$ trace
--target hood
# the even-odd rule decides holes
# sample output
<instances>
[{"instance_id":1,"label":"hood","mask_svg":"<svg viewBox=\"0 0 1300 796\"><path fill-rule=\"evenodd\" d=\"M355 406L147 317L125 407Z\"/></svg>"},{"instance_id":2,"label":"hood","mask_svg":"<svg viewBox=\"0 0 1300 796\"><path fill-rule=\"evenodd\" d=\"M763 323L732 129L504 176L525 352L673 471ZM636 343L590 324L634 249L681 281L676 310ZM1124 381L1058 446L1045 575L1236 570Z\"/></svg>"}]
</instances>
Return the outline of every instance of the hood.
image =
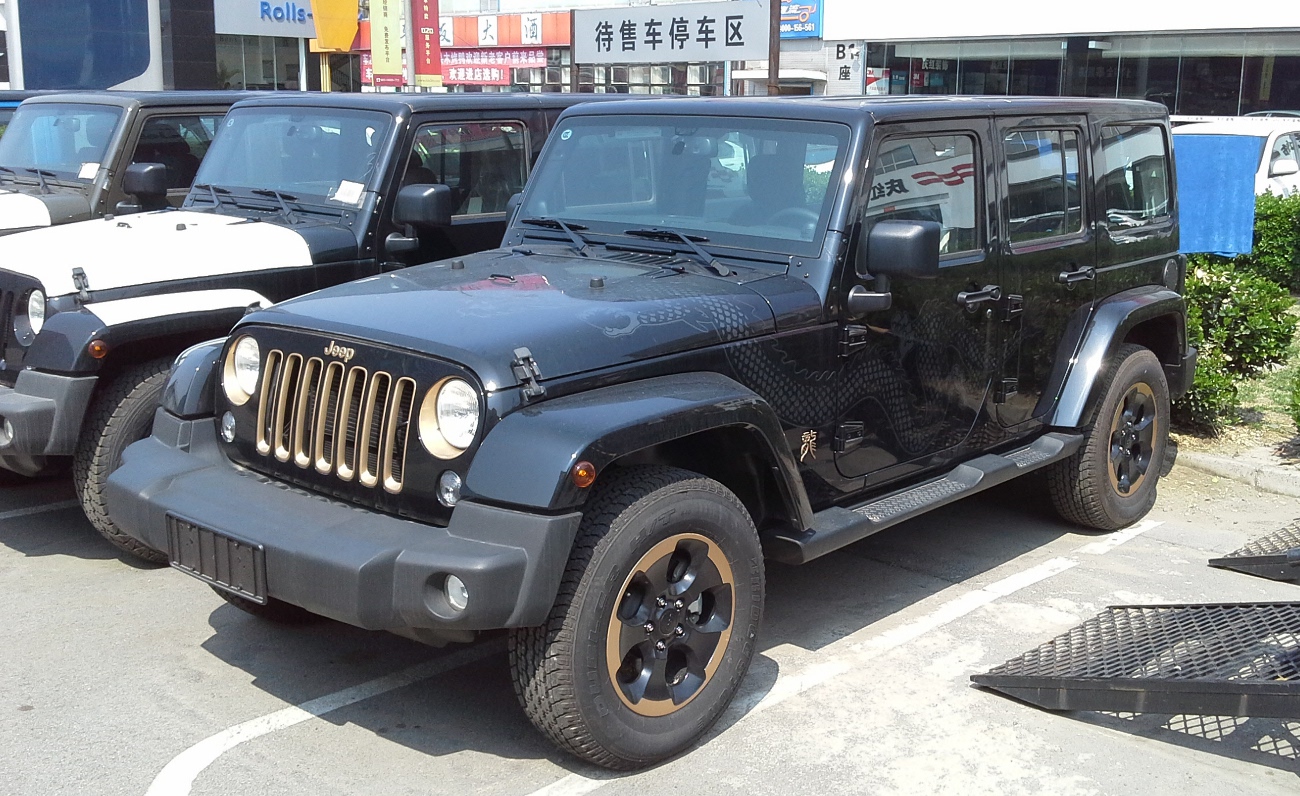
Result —
<instances>
[{"instance_id":1,"label":"hood","mask_svg":"<svg viewBox=\"0 0 1300 796\"><path fill-rule=\"evenodd\" d=\"M53 222L49 206L38 196L6 190L0 193L0 234L9 231L39 227L49 227Z\"/></svg>"},{"instance_id":2,"label":"hood","mask_svg":"<svg viewBox=\"0 0 1300 796\"><path fill-rule=\"evenodd\" d=\"M49 297L78 292L71 275L74 267L83 268L91 291L243 272L312 265L313 259L307 241L298 232L283 226L212 213L179 210L135 214L22 232L0 238L0 268L40 279Z\"/></svg>"},{"instance_id":3,"label":"hood","mask_svg":"<svg viewBox=\"0 0 1300 796\"><path fill-rule=\"evenodd\" d=\"M772 332L775 328L772 310L765 299L749 287L725 279L602 258L533 253L526 254L497 251L416 267L319 291L248 316L245 321L316 330L326 339L332 335L418 351L461 363L475 371L489 390L517 383L510 366L516 348L528 347L545 380L705 347Z\"/></svg>"}]
</instances>

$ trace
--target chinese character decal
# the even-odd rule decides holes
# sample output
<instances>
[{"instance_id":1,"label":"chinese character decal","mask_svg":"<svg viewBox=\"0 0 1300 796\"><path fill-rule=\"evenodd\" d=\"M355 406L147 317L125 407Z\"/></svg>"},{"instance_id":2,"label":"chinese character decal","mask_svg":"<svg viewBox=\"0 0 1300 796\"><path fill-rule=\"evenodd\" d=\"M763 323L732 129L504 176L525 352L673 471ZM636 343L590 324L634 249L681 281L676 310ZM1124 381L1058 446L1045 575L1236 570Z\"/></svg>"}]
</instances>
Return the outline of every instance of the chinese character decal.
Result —
<instances>
[{"instance_id":1,"label":"chinese character decal","mask_svg":"<svg viewBox=\"0 0 1300 796\"><path fill-rule=\"evenodd\" d=\"M808 458L816 459L818 433L812 429L803 433L801 437L800 462L804 462Z\"/></svg>"}]
</instances>

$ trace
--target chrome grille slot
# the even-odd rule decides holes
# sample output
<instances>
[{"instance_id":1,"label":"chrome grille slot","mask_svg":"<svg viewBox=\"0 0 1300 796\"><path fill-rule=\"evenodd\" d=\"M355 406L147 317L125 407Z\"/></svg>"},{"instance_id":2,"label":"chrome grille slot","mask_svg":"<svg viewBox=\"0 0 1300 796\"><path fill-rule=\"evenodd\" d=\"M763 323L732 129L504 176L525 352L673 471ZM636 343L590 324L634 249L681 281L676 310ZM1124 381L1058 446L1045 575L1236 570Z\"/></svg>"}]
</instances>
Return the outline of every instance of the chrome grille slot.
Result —
<instances>
[{"instance_id":1,"label":"chrome grille slot","mask_svg":"<svg viewBox=\"0 0 1300 796\"><path fill-rule=\"evenodd\" d=\"M373 488L381 485L385 491L396 495L402 490L408 439L417 396L417 382L409 377L396 377L385 371L369 372L366 368L274 349L265 354L257 407L256 449L259 454L306 469Z\"/></svg>"},{"instance_id":2,"label":"chrome grille slot","mask_svg":"<svg viewBox=\"0 0 1300 796\"><path fill-rule=\"evenodd\" d=\"M397 494L402 489L405 456L410 422L414 409L416 385L413 379L403 377L395 385L389 407L389 414L386 426L387 430L384 444L383 469L382 474L384 490Z\"/></svg>"},{"instance_id":3,"label":"chrome grille slot","mask_svg":"<svg viewBox=\"0 0 1300 796\"><path fill-rule=\"evenodd\" d=\"M17 295L14 291L4 291L0 296L0 351L7 347L13 336L13 323L15 316L15 306Z\"/></svg>"}]
</instances>

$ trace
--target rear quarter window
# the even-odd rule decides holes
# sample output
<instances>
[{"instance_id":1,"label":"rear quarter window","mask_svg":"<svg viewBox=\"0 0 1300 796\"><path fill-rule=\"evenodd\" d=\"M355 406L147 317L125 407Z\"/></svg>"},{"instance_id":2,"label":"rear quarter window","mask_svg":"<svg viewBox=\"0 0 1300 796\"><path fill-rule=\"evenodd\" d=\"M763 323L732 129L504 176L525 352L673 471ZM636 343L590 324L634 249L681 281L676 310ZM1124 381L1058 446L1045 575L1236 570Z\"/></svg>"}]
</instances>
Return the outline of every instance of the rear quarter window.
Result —
<instances>
[{"instance_id":1,"label":"rear quarter window","mask_svg":"<svg viewBox=\"0 0 1300 796\"><path fill-rule=\"evenodd\" d=\"M1099 172L1102 185L1106 223L1115 228L1138 227L1162 221L1170 215L1169 157L1163 129L1154 125L1107 125L1102 127L1100 165Z\"/></svg>"}]
</instances>

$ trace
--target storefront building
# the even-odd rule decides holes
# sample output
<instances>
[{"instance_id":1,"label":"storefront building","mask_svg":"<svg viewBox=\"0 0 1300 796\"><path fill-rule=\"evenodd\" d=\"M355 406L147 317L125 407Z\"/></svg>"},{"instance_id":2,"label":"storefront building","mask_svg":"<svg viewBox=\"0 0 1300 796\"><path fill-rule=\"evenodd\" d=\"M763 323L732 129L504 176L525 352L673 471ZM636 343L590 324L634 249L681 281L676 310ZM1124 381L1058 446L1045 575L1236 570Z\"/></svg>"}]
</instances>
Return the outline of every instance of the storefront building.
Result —
<instances>
[{"instance_id":1,"label":"storefront building","mask_svg":"<svg viewBox=\"0 0 1300 796\"><path fill-rule=\"evenodd\" d=\"M213 0L216 62L216 89L301 90L307 88L304 82L307 71L308 56L307 41L317 36L314 15L309 0L275 0L269 3L258 0Z\"/></svg>"},{"instance_id":2,"label":"storefront building","mask_svg":"<svg viewBox=\"0 0 1300 796\"><path fill-rule=\"evenodd\" d=\"M1300 10L1281 6L1242 8L1242 4L1186 4L1180 7L1138 6L1113 0L1097 0L1084 16L1061 7L1023 16L990 14L981 5L955 0L933 0L924 15L884 15L848 0L832 0L826 4L824 23L839 36L862 38L862 67L868 83L892 94L993 94L1138 98L1162 102L1175 114L1235 115L1259 110L1300 109Z\"/></svg>"}]
</instances>

